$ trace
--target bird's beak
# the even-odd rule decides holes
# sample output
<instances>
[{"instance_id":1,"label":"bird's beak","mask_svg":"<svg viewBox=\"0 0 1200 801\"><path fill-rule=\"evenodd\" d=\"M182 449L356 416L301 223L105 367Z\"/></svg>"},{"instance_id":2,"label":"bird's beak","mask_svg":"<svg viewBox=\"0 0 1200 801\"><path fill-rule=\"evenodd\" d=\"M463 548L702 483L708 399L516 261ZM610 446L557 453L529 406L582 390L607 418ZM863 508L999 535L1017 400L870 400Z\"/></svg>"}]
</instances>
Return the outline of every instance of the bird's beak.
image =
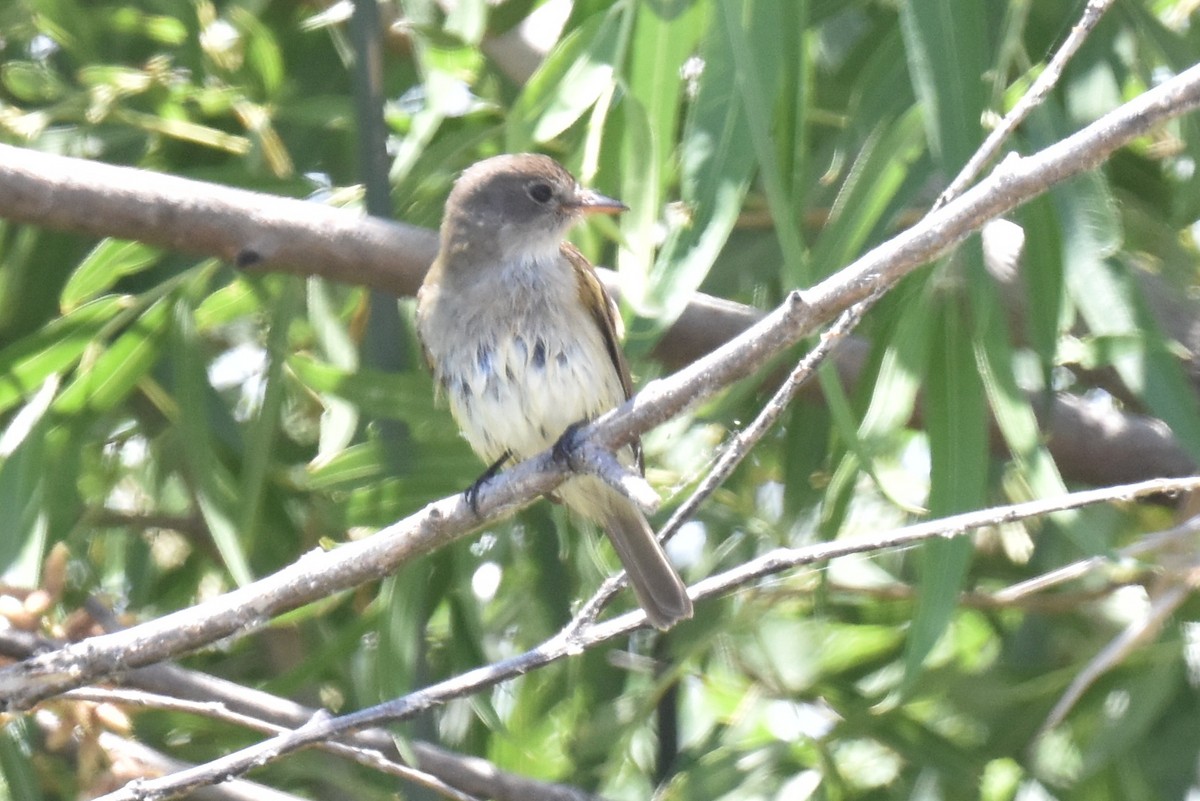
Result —
<instances>
[{"instance_id":1,"label":"bird's beak","mask_svg":"<svg viewBox=\"0 0 1200 801\"><path fill-rule=\"evenodd\" d=\"M627 211L628 207L622 202L589 189L578 189L575 194L575 198L566 205L570 208L583 214L614 214Z\"/></svg>"}]
</instances>

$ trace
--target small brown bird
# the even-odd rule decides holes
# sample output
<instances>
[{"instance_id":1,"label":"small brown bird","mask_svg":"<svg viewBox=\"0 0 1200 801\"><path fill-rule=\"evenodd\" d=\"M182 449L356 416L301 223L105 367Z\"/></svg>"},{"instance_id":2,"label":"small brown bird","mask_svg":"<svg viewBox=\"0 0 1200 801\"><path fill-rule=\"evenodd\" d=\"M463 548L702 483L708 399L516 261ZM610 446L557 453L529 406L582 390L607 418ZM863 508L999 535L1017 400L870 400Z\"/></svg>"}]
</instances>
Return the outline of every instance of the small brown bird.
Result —
<instances>
[{"instance_id":1,"label":"small brown bird","mask_svg":"<svg viewBox=\"0 0 1200 801\"><path fill-rule=\"evenodd\" d=\"M593 418L629 399L633 389L618 339L619 318L615 305L582 253L563 241L568 230L588 213L620 213L625 205L583 187L555 160L538 154L501 155L479 162L463 172L447 200L440 235L440 251L418 294L417 326L429 364L467 441L484 462L502 464L507 458L526 459L554 445L570 425ZM663 630L692 615L693 607L681 579L670 563L643 515L622 495L594 476L568 478L555 493L567 507L600 524L611 540L651 624ZM624 448L617 456L627 465L641 464L634 448Z\"/></svg>"}]
</instances>

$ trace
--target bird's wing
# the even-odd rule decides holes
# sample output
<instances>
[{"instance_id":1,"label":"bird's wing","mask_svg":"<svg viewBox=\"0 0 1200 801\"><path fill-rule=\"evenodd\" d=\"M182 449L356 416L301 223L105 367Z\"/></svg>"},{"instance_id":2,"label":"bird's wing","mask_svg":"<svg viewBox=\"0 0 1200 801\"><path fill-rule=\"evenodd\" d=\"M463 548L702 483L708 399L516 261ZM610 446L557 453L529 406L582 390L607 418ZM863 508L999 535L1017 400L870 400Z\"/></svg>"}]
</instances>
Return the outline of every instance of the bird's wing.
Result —
<instances>
[{"instance_id":1,"label":"bird's wing","mask_svg":"<svg viewBox=\"0 0 1200 801\"><path fill-rule=\"evenodd\" d=\"M579 250L569 243L562 243L561 252L575 270L581 302L592 312L593 318L602 335L612 363L619 376L626 401L634 395L631 374L619 341L623 333L623 324L615 301L605 288L592 266ZM640 442L634 441L633 446L639 470L643 468Z\"/></svg>"},{"instance_id":2,"label":"bird's wing","mask_svg":"<svg viewBox=\"0 0 1200 801\"><path fill-rule=\"evenodd\" d=\"M572 245L564 243L561 250L574 269L578 284L580 300L590 312L602 335L611 360L619 375L626 399L630 398L633 392L630 373L619 342L623 327L616 304L604 287L594 269L583 255Z\"/></svg>"}]
</instances>

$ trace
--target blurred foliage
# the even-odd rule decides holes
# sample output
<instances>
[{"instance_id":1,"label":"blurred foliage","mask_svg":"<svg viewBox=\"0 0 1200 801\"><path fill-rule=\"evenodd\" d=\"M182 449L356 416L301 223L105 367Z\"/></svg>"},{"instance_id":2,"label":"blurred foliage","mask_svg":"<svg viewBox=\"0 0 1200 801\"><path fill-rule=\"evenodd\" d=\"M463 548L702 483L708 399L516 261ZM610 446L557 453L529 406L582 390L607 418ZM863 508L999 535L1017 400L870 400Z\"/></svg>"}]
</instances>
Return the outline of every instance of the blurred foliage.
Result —
<instances>
[{"instance_id":1,"label":"blurred foliage","mask_svg":"<svg viewBox=\"0 0 1200 801\"><path fill-rule=\"evenodd\" d=\"M652 347L697 289L764 308L834 272L920 215L983 138L986 122L1015 102L1077 19L1083 0L956 2L952 0L578 0L544 61L530 77L501 70L501 38L543 3L415 0L382 5L391 194L396 218L434 227L453 176L473 160L511 149L540 149L633 208L616 224L577 232L591 258L620 268L636 374L653 377ZM662 675L614 652L588 653L431 715L403 730L516 771L621 798L645 798L664 771L663 798L862 799L938 798L1181 799L1195 793L1199 739L1195 605L1090 690L1062 726L1035 741L1038 727L1071 680L1148 602L1138 573L1098 577L1038 606L963 604L961 590L994 590L1171 525L1167 508L1093 509L958 542L842 562L698 606L696 619L664 637L640 633L618 647L670 661ZM481 469L434 398L406 326L401 372L381 373L358 345L363 290L286 276L255 277L126 241L100 241L0 221L0 571L9 593L45 585L48 555L71 555L43 623L59 633L87 595L103 597L131 622L174 610L278 569L306 551L372 531L470 483ZM1022 327L1012 329L1003 292L985 269L978 238L902 283L866 320L867 371L853 387L822 375L823 401L799 403L672 547L693 580L775 547L884 529L911 519L1058 493L1067 485L1037 429L1033 405L1052 392L1077 394L1163 419L1191 454L1200 457L1198 401L1175 341L1157 325L1140 287L1147 276L1195 300L1199 138L1194 117L1172 124L1014 215L1026 233ZM286 0L16 0L0 5L0 139L11 144L328 202L359 196L348 6ZM513 522L411 565L383 584L312 606L188 665L338 711L357 708L532 646L554 631L615 563L606 543L575 531L560 509L541 503ZM1010 147L1026 153L1064 136L1200 57L1184 0L1127 0L1111 12ZM646 437L650 477L673 503L699 478L725 434L755 414L770 387L752 383ZM101 782L102 764L58 755L28 718L0 728L0 798L67 799ZM393 798L393 780L311 753L261 770L254 778L314 798ZM205 760L251 740L247 733L177 714L138 712L136 736L185 760ZM656 700L678 679L679 753L657 766L652 723ZM987 417L997 418L1004 447L988 441Z\"/></svg>"}]
</instances>

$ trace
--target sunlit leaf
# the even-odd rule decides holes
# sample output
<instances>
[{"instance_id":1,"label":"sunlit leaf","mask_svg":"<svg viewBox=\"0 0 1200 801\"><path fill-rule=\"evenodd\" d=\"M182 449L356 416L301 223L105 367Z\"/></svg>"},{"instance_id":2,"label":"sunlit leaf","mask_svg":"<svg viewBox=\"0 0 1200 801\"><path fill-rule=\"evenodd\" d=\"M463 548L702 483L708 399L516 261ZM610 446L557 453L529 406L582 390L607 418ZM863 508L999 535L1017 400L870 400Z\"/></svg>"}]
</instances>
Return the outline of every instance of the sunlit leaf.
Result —
<instances>
[{"instance_id":1,"label":"sunlit leaf","mask_svg":"<svg viewBox=\"0 0 1200 801\"><path fill-rule=\"evenodd\" d=\"M165 300L158 300L140 315L95 358L80 366L55 403L55 411L65 414L77 413L83 410L106 411L125 401L141 379L157 361L165 343L165 335L168 329L170 304Z\"/></svg>"},{"instance_id":2,"label":"sunlit leaf","mask_svg":"<svg viewBox=\"0 0 1200 801\"><path fill-rule=\"evenodd\" d=\"M64 372L78 361L84 351L129 303L124 299L110 296L97 299L49 323L46 327L0 351L0 409L7 409L37 389L47 377L54 373Z\"/></svg>"},{"instance_id":3,"label":"sunlit leaf","mask_svg":"<svg viewBox=\"0 0 1200 801\"><path fill-rule=\"evenodd\" d=\"M7 91L24 101L41 103L59 99L66 91L66 87L58 76L44 65L23 61L10 61L0 66L0 81Z\"/></svg>"},{"instance_id":4,"label":"sunlit leaf","mask_svg":"<svg viewBox=\"0 0 1200 801\"><path fill-rule=\"evenodd\" d=\"M924 411L930 451L930 484L929 509L932 516L980 508L985 502L989 466L987 411L983 385L976 368L969 326L952 296L941 301L938 320L932 339L925 386ZM906 676L911 680L918 676L923 662L945 630L956 607L972 552L970 539L935 541L922 546L920 594L905 655ZM977 275L983 270L980 263L972 270L965 264L958 265ZM981 259L977 244L973 249L975 260Z\"/></svg>"},{"instance_id":5,"label":"sunlit leaf","mask_svg":"<svg viewBox=\"0 0 1200 801\"><path fill-rule=\"evenodd\" d=\"M110 288L123 277L135 274L156 264L161 254L159 249L140 243L107 238L94 248L73 272L61 294L61 305L64 312L70 312Z\"/></svg>"},{"instance_id":6,"label":"sunlit leaf","mask_svg":"<svg viewBox=\"0 0 1200 801\"><path fill-rule=\"evenodd\" d=\"M526 84L520 96L513 105L506 121L507 148L511 151L527 150L533 143L550 140L579 120L611 83L623 14L627 13L619 5L605 13L595 14L561 41Z\"/></svg>"}]
</instances>

